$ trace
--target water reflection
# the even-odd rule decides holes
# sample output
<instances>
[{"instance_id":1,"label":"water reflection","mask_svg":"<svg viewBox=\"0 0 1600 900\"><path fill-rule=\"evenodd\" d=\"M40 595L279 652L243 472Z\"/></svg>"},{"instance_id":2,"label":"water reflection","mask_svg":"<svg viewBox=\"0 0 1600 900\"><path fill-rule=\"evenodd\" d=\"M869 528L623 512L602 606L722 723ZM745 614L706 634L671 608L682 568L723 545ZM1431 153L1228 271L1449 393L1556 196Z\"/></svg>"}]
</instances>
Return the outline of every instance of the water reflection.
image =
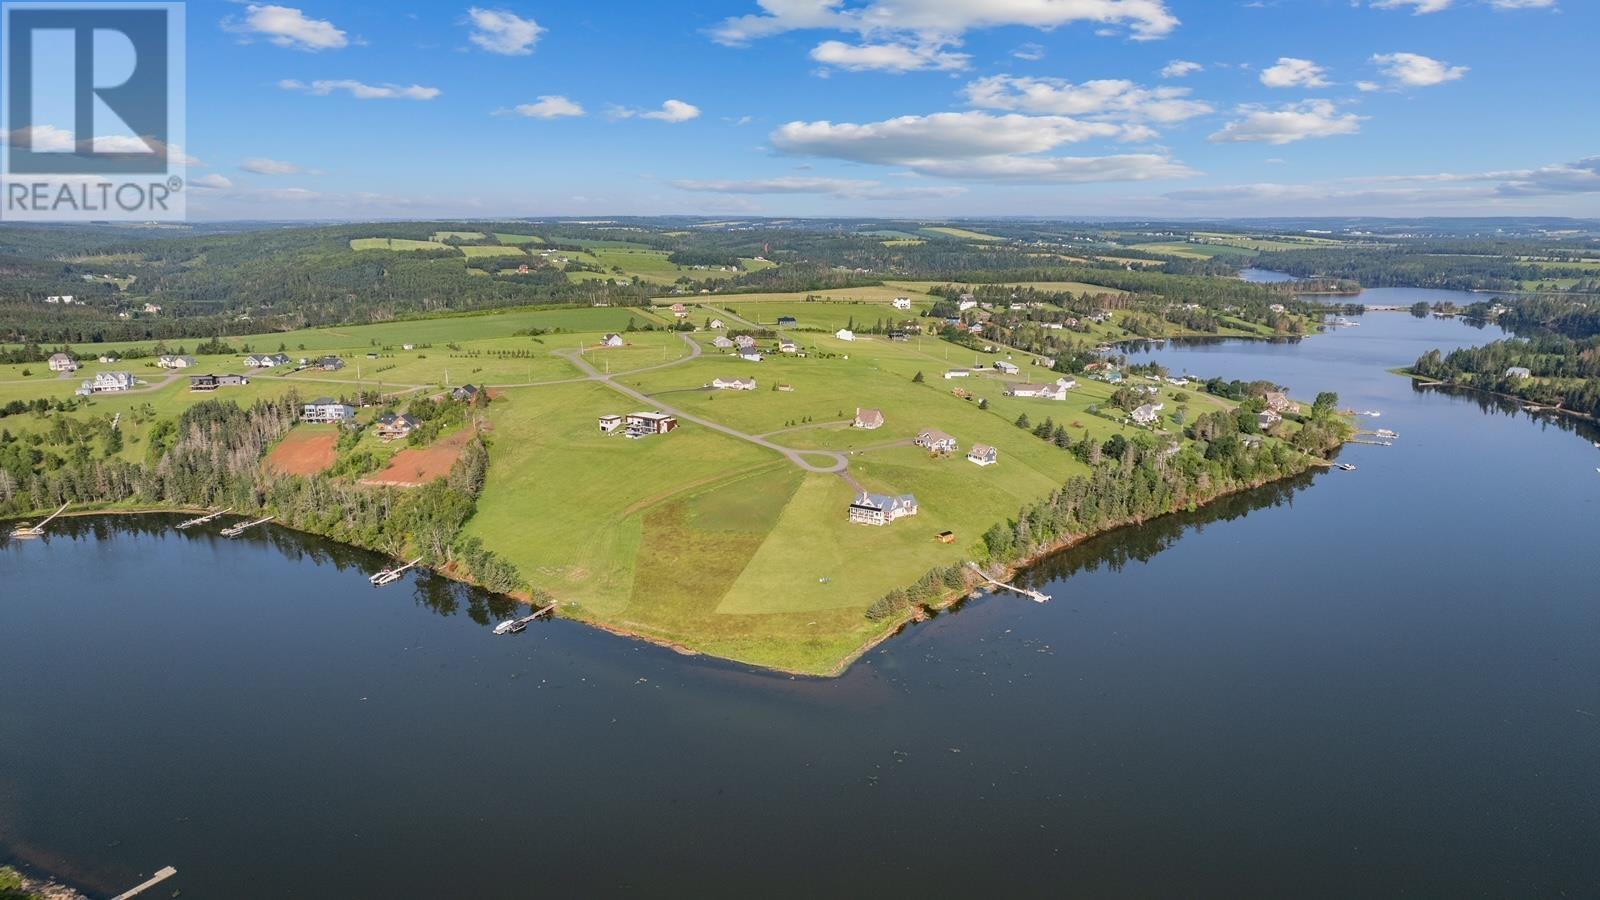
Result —
<instances>
[{"instance_id":1,"label":"water reflection","mask_svg":"<svg viewBox=\"0 0 1600 900\"><path fill-rule=\"evenodd\" d=\"M1018 577L1018 582L1028 588L1043 589L1051 582L1063 581L1076 575L1101 569L1117 572L1132 562L1147 562L1176 543L1190 531L1200 532L1213 523L1237 520L1253 511L1291 504L1294 495L1312 485L1318 473L1312 472L1227 497L1190 512L1175 513L1139 525L1126 527L1088 540L1049 556L1030 567Z\"/></svg>"}]
</instances>

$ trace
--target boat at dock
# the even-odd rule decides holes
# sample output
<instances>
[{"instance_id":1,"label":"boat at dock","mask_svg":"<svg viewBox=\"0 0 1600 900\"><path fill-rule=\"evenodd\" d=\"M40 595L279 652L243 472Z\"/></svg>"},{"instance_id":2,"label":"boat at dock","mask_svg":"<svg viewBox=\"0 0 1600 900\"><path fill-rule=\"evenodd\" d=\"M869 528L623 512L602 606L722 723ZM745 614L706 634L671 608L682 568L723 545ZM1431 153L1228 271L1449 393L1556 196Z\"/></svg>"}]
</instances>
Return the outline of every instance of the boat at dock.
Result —
<instances>
[{"instance_id":1,"label":"boat at dock","mask_svg":"<svg viewBox=\"0 0 1600 900\"><path fill-rule=\"evenodd\" d=\"M500 635L518 633L522 632L535 620L549 613L556 607L553 603L524 616L505 620L493 627L493 634Z\"/></svg>"},{"instance_id":2,"label":"boat at dock","mask_svg":"<svg viewBox=\"0 0 1600 900\"><path fill-rule=\"evenodd\" d=\"M267 516L262 518L223 529L219 534L229 537L236 537L252 527L271 521L274 517Z\"/></svg>"},{"instance_id":3,"label":"boat at dock","mask_svg":"<svg viewBox=\"0 0 1600 900\"><path fill-rule=\"evenodd\" d=\"M51 521L67 509L69 503L63 503L59 509L37 525L32 525L26 522L20 524L11 531L11 538L33 538L43 536L45 527Z\"/></svg>"},{"instance_id":4,"label":"boat at dock","mask_svg":"<svg viewBox=\"0 0 1600 900\"><path fill-rule=\"evenodd\" d=\"M175 527L179 530L185 530L192 527L210 522L231 511L231 507L223 510L212 512L180 523Z\"/></svg>"},{"instance_id":5,"label":"boat at dock","mask_svg":"<svg viewBox=\"0 0 1600 900\"><path fill-rule=\"evenodd\" d=\"M369 577L370 582L374 587L390 584L400 579L406 571L414 567L423 560L421 556L401 566L382 570Z\"/></svg>"}]
</instances>

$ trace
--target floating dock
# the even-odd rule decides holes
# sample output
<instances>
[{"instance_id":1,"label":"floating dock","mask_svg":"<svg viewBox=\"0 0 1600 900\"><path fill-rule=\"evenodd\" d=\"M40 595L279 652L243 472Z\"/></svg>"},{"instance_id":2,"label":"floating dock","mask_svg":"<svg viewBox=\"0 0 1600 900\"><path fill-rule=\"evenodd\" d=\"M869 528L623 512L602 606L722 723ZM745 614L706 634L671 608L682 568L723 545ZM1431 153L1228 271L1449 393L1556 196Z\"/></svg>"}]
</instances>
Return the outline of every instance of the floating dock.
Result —
<instances>
[{"instance_id":1,"label":"floating dock","mask_svg":"<svg viewBox=\"0 0 1600 900\"><path fill-rule=\"evenodd\" d=\"M256 520L223 529L219 534L229 537L235 537L243 533L250 528L270 521L275 517L271 516L267 516Z\"/></svg>"},{"instance_id":2,"label":"floating dock","mask_svg":"<svg viewBox=\"0 0 1600 900\"><path fill-rule=\"evenodd\" d=\"M192 527L210 522L231 511L231 507L179 523L176 528L180 530L184 530Z\"/></svg>"},{"instance_id":3,"label":"floating dock","mask_svg":"<svg viewBox=\"0 0 1600 900\"><path fill-rule=\"evenodd\" d=\"M171 866L166 866L156 872L144 882L112 898L112 900L127 900L151 888L165 880L177 874L177 870Z\"/></svg>"},{"instance_id":4,"label":"floating dock","mask_svg":"<svg viewBox=\"0 0 1600 900\"><path fill-rule=\"evenodd\" d=\"M69 504L63 503L59 509L37 525L29 525L25 523L12 530L11 537L16 538L31 538L43 536L46 525L66 510Z\"/></svg>"},{"instance_id":5,"label":"floating dock","mask_svg":"<svg viewBox=\"0 0 1600 900\"><path fill-rule=\"evenodd\" d=\"M979 574L980 578L993 588L1013 591L1039 603L1044 603L1050 601L1051 597L1041 592L1023 588L1010 584L1003 583L991 578L974 562L969 562L968 565L971 569Z\"/></svg>"},{"instance_id":6,"label":"floating dock","mask_svg":"<svg viewBox=\"0 0 1600 900\"><path fill-rule=\"evenodd\" d=\"M421 562L423 558L419 557L399 567L381 570L368 578L370 582L374 587L390 584L402 577L403 573Z\"/></svg>"}]
</instances>

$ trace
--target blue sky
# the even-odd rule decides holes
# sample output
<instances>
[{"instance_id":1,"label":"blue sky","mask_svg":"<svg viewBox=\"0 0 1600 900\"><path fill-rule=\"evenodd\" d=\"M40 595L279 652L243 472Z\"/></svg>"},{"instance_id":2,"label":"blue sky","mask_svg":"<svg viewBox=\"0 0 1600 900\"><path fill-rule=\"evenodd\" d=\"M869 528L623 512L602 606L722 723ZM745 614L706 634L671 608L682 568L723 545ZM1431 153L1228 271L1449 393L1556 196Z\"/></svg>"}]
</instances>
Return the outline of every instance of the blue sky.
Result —
<instances>
[{"instance_id":1,"label":"blue sky","mask_svg":"<svg viewBox=\"0 0 1600 900\"><path fill-rule=\"evenodd\" d=\"M716 2L523 2L477 7L449 2L254 4L199 0L188 4L188 144L192 217L304 218L625 214L1199 216L1266 215L1600 215L1600 119L1594 94L1600 4L1585 0L728 0Z\"/></svg>"}]
</instances>

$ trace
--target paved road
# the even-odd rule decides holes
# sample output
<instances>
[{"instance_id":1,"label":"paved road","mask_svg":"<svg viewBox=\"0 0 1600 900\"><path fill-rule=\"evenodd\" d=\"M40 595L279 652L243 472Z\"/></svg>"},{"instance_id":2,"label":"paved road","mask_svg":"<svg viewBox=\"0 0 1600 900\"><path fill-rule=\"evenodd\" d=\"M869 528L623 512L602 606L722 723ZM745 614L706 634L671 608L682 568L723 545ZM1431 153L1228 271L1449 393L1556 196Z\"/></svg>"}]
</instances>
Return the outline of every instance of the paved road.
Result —
<instances>
[{"instance_id":1,"label":"paved road","mask_svg":"<svg viewBox=\"0 0 1600 900\"><path fill-rule=\"evenodd\" d=\"M617 383L612 376L601 373L580 355L572 351L558 351L589 375L589 380L600 382L616 391L682 419L780 453L802 470L817 473L840 473L848 470L848 461L844 454L830 451L801 451L781 445L761 437L743 432L674 407L623 384ZM700 345L686 335L680 335L691 348L689 356L667 363L622 374L633 375L687 362L700 356L703 351ZM832 465L818 465L808 460L806 456L830 458Z\"/></svg>"}]
</instances>

